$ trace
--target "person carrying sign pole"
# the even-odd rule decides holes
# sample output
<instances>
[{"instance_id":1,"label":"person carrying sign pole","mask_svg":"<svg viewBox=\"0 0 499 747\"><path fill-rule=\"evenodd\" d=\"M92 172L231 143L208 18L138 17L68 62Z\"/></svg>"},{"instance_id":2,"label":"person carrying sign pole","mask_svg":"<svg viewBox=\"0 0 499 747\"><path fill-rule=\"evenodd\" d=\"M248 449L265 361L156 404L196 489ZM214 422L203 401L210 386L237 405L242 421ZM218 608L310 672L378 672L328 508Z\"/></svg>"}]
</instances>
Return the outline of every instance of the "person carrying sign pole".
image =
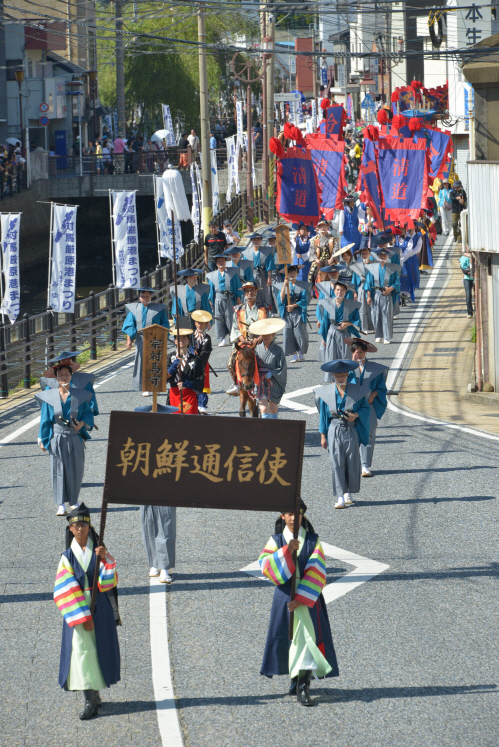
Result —
<instances>
[{"instance_id":1,"label":"person carrying sign pole","mask_svg":"<svg viewBox=\"0 0 499 747\"><path fill-rule=\"evenodd\" d=\"M320 541L311 524L305 516L307 508L304 502L300 500L299 531L297 537L295 531L295 515L291 513L281 513L275 524L275 532L270 538L260 556L259 561L262 574L276 586L274 593L267 637L261 669L261 674L270 678L275 675L290 675L289 695L296 696L299 703L307 708L316 704L309 695L311 676L330 678L340 676L325 602L322 592L326 582L325 558ZM289 640L289 618L293 611L292 640ZM293 581L295 585L294 600L291 595ZM293 554L296 550L296 564L293 560Z\"/></svg>"},{"instance_id":2,"label":"person carrying sign pole","mask_svg":"<svg viewBox=\"0 0 499 747\"><path fill-rule=\"evenodd\" d=\"M169 405L176 407L182 405L181 409L184 414L199 414L197 394L198 387L197 383L204 375L204 366L201 358L197 355L192 343L192 330L185 328L174 328L174 333L175 350L169 354L167 359L168 371L168 380L170 385L169 398Z\"/></svg>"},{"instance_id":3,"label":"person carrying sign pole","mask_svg":"<svg viewBox=\"0 0 499 747\"><path fill-rule=\"evenodd\" d=\"M127 349L131 350L135 341L135 358L132 383L132 391L141 391L144 396L148 396L152 393L142 390L142 352L143 348L142 333L143 329L153 324L158 324L169 329L168 313L165 305L160 303L151 303L151 297L155 290L149 287L142 287L139 291L139 302L126 304L127 313L122 329L123 333L127 336Z\"/></svg>"}]
</instances>

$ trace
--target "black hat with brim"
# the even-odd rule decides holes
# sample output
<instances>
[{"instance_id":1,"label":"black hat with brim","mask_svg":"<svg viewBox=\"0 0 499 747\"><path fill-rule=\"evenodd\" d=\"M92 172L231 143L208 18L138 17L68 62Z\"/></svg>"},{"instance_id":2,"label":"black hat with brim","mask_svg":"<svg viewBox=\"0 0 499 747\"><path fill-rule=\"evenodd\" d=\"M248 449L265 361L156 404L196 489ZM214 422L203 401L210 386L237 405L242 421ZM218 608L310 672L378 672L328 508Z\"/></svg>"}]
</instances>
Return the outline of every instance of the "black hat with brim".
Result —
<instances>
[{"instance_id":1,"label":"black hat with brim","mask_svg":"<svg viewBox=\"0 0 499 747\"><path fill-rule=\"evenodd\" d=\"M225 260L227 260L227 256L223 253L219 253L221 254L217 254L212 258L216 259L221 258Z\"/></svg>"},{"instance_id":2,"label":"black hat with brim","mask_svg":"<svg viewBox=\"0 0 499 747\"><path fill-rule=\"evenodd\" d=\"M177 272L177 275L181 277L186 277L191 276L198 275L202 274L203 271L201 269L187 268Z\"/></svg>"},{"instance_id":3,"label":"black hat with brim","mask_svg":"<svg viewBox=\"0 0 499 747\"><path fill-rule=\"evenodd\" d=\"M63 351L55 358L50 361L50 363L55 363L60 362L67 359L75 358L81 353L78 351Z\"/></svg>"},{"instance_id":4,"label":"black hat with brim","mask_svg":"<svg viewBox=\"0 0 499 747\"><path fill-rule=\"evenodd\" d=\"M155 291L154 289L148 286L144 286L139 289L139 294L140 296L143 292L147 292L154 293Z\"/></svg>"},{"instance_id":5,"label":"black hat with brim","mask_svg":"<svg viewBox=\"0 0 499 747\"><path fill-rule=\"evenodd\" d=\"M84 502L81 502L78 506L73 509L66 517L69 525L81 522L84 522L90 525L90 513Z\"/></svg>"},{"instance_id":6,"label":"black hat with brim","mask_svg":"<svg viewBox=\"0 0 499 747\"><path fill-rule=\"evenodd\" d=\"M359 364L355 361L343 359L339 359L331 361L325 363L321 366L321 370L327 373L338 374L345 373L349 373L357 369Z\"/></svg>"}]
</instances>

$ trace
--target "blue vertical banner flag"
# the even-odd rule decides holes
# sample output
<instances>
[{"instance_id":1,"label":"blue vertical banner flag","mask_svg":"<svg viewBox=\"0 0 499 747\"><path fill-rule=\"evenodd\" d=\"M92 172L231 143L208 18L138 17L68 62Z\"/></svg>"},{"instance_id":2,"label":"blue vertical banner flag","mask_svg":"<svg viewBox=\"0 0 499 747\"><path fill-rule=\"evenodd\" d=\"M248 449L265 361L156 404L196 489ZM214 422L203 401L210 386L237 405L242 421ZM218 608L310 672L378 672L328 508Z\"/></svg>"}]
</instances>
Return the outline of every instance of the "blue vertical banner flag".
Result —
<instances>
[{"instance_id":1,"label":"blue vertical banner flag","mask_svg":"<svg viewBox=\"0 0 499 747\"><path fill-rule=\"evenodd\" d=\"M0 222L1 228L1 269L3 277L0 312L3 318L6 314L12 324L16 321L20 309L20 282L19 259L19 237L21 213L2 213Z\"/></svg>"},{"instance_id":2,"label":"blue vertical banner flag","mask_svg":"<svg viewBox=\"0 0 499 747\"><path fill-rule=\"evenodd\" d=\"M114 246L115 284L119 288L140 288L140 277L136 207L136 191L111 191L112 223L113 228L112 239Z\"/></svg>"},{"instance_id":3,"label":"blue vertical banner flag","mask_svg":"<svg viewBox=\"0 0 499 747\"><path fill-rule=\"evenodd\" d=\"M318 185L321 211L325 214L326 219L333 219L335 210L343 208L342 200L345 193L346 179L344 164L344 143L318 136L306 138L307 149L310 151Z\"/></svg>"},{"instance_id":4,"label":"blue vertical banner flag","mask_svg":"<svg viewBox=\"0 0 499 747\"><path fill-rule=\"evenodd\" d=\"M115 137L119 134L123 137L124 137L126 133L118 133L118 115L117 110L114 110L113 115L114 129Z\"/></svg>"},{"instance_id":5,"label":"blue vertical banner flag","mask_svg":"<svg viewBox=\"0 0 499 747\"><path fill-rule=\"evenodd\" d=\"M285 156L279 159L277 171L277 210L284 219L295 222L302 220L307 223L316 224L319 218L319 193L317 180L310 151L300 147L287 149Z\"/></svg>"},{"instance_id":6,"label":"blue vertical banner flag","mask_svg":"<svg viewBox=\"0 0 499 747\"><path fill-rule=\"evenodd\" d=\"M52 203L52 238L52 253L50 275L49 304L55 312L73 314L75 301L76 269L76 220L77 206L59 205Z\"/></svg>"},{"instance_id":7,"label":"blue vertical banner flag","mask_svg":"<svg viewBox=\"0 0 499 747\"><path fill-rule=\"evenodd\" d=\"M317 103L315 97L311 102L311 111L312 119L314 123L315 127L315 123L317 114Z\"/></svg>"},{"instance_id":8,"label":"blue vertical banner flag","mask_svg":"<svg viewBox=\"0 0 499 747\"><path fill-rule=\"evenodd\" d=\"M374 142L367 137L364 137L363 152L359 174L359 181L357 189L361 194L361 200L365 202L371 208L373 215L377 222L378 228L382 227L382 218L381 195L379 183L377 160Z\"/></svg>"},{"instance_id":9,"label":"blue vertical banner flag","mask_svg":"<svg viewBox=\"0 0 499 747\"><path fill-rule=\"evenodd\" d=\"M343 106L334 106L329 108L328 106L326 122L325 133L327 138L335 137L341 140L343 137L343 128L346 121L346 113Z\"/></svg>"},{"instance_id":10,"label":"blue vertical banner flag","mask_svg":"<svg viewBox=\"0 0 499 747\"><path fill-rule=\"evenodd\" d=\"M194 236L194 241L198 240L200 233L200 222L201 214L200 207L194 164L191 164L190 169L191 186L192 194L192 199L191 220L193 224Z\"/></svg>"},{"instance_id":11,"label":"blue vertical banner flag","mask_svg":"<svg viewBox=\"0 0 499 747\"><path fill-rule=\"evenodd\" d=\"M243 104L239 100L236 104L236 113L237 135L238 147L241 147L243 143L243 134L244 130L243 117Z\"/></svg>"},{"instance_id":12,"label":"blue vertical banner flag","mask_svg":"<svg viewBox=\"0 0 499 747\"><path fill-rule=\"evenodd\" d=\"M425 208L428 186L428 164L426 144L426 140L421 139L415 143L410 139L381 138L378 142L378 170L383 206L385 210L385 216L395 222L407 222L410 218L415 219L419 218L421 209Z\"/></svg>"},{"instance_id":13,"label":"blue vertical banner flag","mask_svg":"<svg viewBox=\"0 0 499 747\"><path fill-rule=\"evenodd\" d=\"M169 105L162 104L163 124L164 128L168 134L166 141L167 146L175 146L176 144L174 133L173 124Z\"/></svg>"},{"instance_id":14,"label":"blue vertical banner flag","mask_svg":"<svg viewBox=\"0 0 499 747\"><path fill-rule=\"evenodd\" d=\"M236 150L235 137L233 136L225 139L227 150L228 176L228 180L226 197L226 201L230 202L232 198L232 186L234 185L237 194L239 194L238 172L236 156Z\"/></svg>"},{"instance_id":15,"label":"blue vertical banner flag","mask_svg":"<svg viewBox=\"0 0 499 747\"><path fill-rule=\"evenodd\" d=\"M165 202L163 181L161 176L154 176L154 186L155 200L156 218L158 226L159 254L161 257L173 260L173 233L175 230L175 253L177 260L177 264L184 252L182 240L181 225L179 220L175 221L174 229L172 225L171 215L168 210Z\"/></svg>"}]
</instances>

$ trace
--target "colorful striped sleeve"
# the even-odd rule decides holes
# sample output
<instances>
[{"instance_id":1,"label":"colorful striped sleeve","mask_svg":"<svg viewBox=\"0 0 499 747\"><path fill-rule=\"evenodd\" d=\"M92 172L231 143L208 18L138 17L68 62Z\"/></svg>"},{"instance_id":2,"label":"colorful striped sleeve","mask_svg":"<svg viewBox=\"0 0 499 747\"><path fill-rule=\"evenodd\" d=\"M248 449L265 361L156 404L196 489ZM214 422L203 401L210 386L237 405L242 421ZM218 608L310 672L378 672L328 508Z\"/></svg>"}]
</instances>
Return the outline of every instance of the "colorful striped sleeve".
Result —
<instances>
[{"instance_id":1,"label":"colorful striped sleeve","mask_svg":"<svg viewBox=\"0 0 499 747\"><path fill-rule=\"evenodd\" d=\"M263 575L276 585L281 585L287 582L291 578L295 568L292 558L292 555L287 545L280 549L276 546L275 540L271 537L259 558L260 567Z\"/></svg>"},{"instance_id":2,"label":"colorful striped sleeve","mask_svg":"<svg viewBox=\"0 0 499 747\"><path fill-rule=\"evenodd\" d=\"M98 590L102 592L106 592L117 586L118 581L116 567L116 560L107 552L105 560L101 560L99 568Z\"/></svg>"},{"instance_id":3,"label":"colorful striped sleeve","mask_svg":"<svg viewBox=\"0 0 499 747\"><path fill-rule=\"evenodd\" d=\"M69 561L65 556L61 556L61 560L57 571L54 590L54 600L66 623L72 627L92 619L84 594L80 586L75 577L73 569Z\"/></svg>"},{"instance_id":4,"label":"colorful striped sleeve","mask_svg":"<svg viewBox=\"0 0 499 747\"><path fill-rule=\"evenodd\" d=\"M309 607L313 607L322 591L326 582L326 574L325 557L319 540L317 540L315 548L306 565L303 577L300 582L296 591L295 599L301 603Z\"/></svg>"}]
</instances>

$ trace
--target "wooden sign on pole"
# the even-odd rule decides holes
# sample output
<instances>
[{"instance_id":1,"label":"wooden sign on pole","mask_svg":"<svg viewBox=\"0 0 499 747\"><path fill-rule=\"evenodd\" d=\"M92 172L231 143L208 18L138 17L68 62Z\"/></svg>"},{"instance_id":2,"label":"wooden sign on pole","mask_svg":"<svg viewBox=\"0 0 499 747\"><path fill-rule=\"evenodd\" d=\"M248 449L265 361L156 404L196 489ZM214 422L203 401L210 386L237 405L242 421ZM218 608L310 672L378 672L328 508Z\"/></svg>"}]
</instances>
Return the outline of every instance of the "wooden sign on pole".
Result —
<instances>
[{"instance_id":1,"label":"wooden sign on pole","mask_svg":"<svg viewBox=\"0 0 499 747\"><path fill-rule=\"evenodd\" d=\"M276 246L277 250L278 264L285 266L285 278L288 279L288 265L291 264L291 247L289 226L282 224L276 225ZM289 306L290 304L290 300L289 285L287 291L287 300Z\"/></svg>"},{"instance_id":2,"label":"wooden sign on pole","mask_svg":"<svg viewBox=\"0 0 499 747\"><path fill-rule=\"evenodd\" d=\"M168 329L158 324L154 324L145 328L142 333L143 343L142 359L143 363L142 386L142 391L151 391L153 394L153 400L152 411L157 413L157 396L158 392L163 393L167 391L167 351Z\"/></svg>"}]
</instances>

